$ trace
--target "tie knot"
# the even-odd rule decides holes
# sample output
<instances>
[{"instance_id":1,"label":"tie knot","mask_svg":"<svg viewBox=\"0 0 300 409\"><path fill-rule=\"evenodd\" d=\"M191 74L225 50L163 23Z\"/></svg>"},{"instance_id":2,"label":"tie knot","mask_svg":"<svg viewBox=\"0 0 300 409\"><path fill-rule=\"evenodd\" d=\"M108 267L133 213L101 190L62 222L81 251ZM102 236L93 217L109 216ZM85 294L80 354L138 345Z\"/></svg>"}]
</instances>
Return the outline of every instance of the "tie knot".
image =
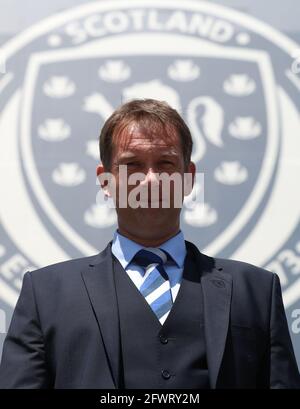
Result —
<instances>
[{"instance_id":1,"label":"tie knot","mask_svg":"<svg viewBox=\"0 0 300 409\"><path fill-rule=\"evenodd\" d=\"M138 251L134 257L134 261L139 265L146 268L151 264L156 264L163 265L167 260L167 254L162 249L158 248L149 248L145 249L142 249Z\"/></svg>"}]
</instances>

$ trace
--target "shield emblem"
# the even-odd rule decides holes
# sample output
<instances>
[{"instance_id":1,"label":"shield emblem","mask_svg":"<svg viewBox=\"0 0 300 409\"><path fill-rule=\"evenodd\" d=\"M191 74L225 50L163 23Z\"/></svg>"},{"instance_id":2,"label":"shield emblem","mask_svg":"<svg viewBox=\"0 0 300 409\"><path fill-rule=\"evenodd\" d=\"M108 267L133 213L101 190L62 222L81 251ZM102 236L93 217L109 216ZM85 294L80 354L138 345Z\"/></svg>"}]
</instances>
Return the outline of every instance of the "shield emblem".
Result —
<instances>
[{"instance_id":1,"label":"shield emblem","mask_svg":"<svg viewBox=\"0 0 300 409\"><path fill-rule=\"evenodd\" d=\"M182 36L172 35L172 43L168 34L149 34L145 33L105 39L74 49L63 49L32 55L27 71L23 96L24 100L21 125L21 154L25 173L40 215L52 232L52 238L72 255L89 255L104 247L116 227L115 210L95 201L99 188L96 184L95 170L99 156L97 138L104 121L113 110L128 99L149 97L167 101L181 113L191 130L194 142L193 159L197 166L197 172L204 173L204 205L183 208L181 225L187 237L212 255L230 251L233 241L239 241L241 233L252 229L257 219L259 206L266 198L276 163L278 150L278 117L272 69L267 56L264 52L211 45L200 39L189 39L188 44ZM203 189L203 185L197 184L195 188Z\"/></svg>"}]
</instances>

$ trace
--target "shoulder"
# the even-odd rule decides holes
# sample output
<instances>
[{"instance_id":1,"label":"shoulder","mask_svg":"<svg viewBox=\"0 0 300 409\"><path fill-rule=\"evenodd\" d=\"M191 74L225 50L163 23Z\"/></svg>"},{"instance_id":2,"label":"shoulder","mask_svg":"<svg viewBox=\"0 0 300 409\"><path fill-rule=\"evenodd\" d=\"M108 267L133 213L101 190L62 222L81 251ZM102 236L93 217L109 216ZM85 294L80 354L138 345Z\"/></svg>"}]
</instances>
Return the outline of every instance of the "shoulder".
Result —
<instances>
[{"instance_id":1,"label":"shoulder","mask_svg":"<svg viewBox=\"0 0 300 409\"><path fill-rule=\"evenodd\" d=\"M246 262L238 260L222 258L214 258L214 262L217 268L222 268L222 270L229 273L236 279L247 279L256 281L258 279L263 280L272 281L274 277L274 273L262 267Z\"/></svg>"},{"instance_id":2,"label":"shoulder","mask_svg":"<svg viewBox=\"0 0 300 409\"><path fill-rule=\"evenodd\" d=\"M55 284L63 285L61 284L65 283L76 282L81 277L81 273L89 269L91 265L97 264L106 256L109 251L109 245L98 254L84 257L67 260L55 263L39 268L35 270L27 271L25 275L30 276L32 282L34 286L45 286Z\"/></svg>"},{"instance_id":3,"label":"shoulder","mask_svg":"<svg viewBox=\"0 0 300 409\"><path fill-rule=\"evenodd\" d=\"M224 278L229 275L232 279L234 283L244 283L256 286L260 285L269 287L272 286L273 281L278 278L274 273L260 266L248 262L227 258L213 257L203 253L192 243L188 242L187 245L189 250L193 253L196 258L197 262L206 273L217 273L220 277L224 276Z\"/></svg>"}]
</instances>

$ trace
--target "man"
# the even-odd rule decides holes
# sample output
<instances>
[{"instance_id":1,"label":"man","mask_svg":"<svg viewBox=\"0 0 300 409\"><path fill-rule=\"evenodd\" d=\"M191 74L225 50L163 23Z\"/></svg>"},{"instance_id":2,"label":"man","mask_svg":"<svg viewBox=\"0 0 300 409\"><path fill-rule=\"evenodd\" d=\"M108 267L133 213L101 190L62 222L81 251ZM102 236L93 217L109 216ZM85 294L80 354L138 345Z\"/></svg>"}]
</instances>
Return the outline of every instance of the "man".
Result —
<instances>
[{"instance_id":1,"label":"man","mask_svg":"<svg viewBox=\"0 0 300 409\"><path fill-rule=\"evenodd\" d=\"M185 388L198 389L221 388L300 388L299 375L284 310L279 279L275 274L246 263L210 257L201 253L195 245L185 240L180 227L180 206L174 206L179 193L189 194L193 185L196 169L191 161L192 141L190 131L178 113L164 102L149 99L131 101L118 108L104 124L100 137L101 164L96 168L104 193L114 201L118 218L118 227L112 241L97 255L55 264L25 274L21 291L4 345L0 374L0 388ZM186 174L192 176L190 185L185 182L179 187L170 180L170 190L164 188L159 174L180 176L184 182ZM107 173L115 183L104 177ZM139 181L131 185L130 179Z\"/></svg>"}]
</instances>

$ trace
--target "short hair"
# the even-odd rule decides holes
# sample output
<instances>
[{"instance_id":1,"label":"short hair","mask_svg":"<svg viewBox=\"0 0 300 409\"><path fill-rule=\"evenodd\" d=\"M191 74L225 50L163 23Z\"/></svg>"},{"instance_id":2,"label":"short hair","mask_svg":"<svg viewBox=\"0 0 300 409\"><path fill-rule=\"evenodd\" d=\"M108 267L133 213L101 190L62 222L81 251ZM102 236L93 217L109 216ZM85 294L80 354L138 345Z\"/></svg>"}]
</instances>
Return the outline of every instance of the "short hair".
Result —
<instances>
[{"instance_id":1,"label":"short hair","mask_svg":"<svg viewBox=\"0 0 300 409\"><path fill-rule=\"evenodd\" d=\"M113 150L116 142L120 137L124 131L129 129L131 125L137 125L139 130L148 137L151 138L156 134L161 135L165 140L174 141L179 137L181 144L185 169L190 162L193 143L191 133L187 125L177 111L164 101L160 101L153 99L134 99L118 107L106 121L103 126L100 134L99 141L100 157L103 165L107 171L111 170ZM126 140L121 139L126 145Z\"/></svg>"}]
</instances>

